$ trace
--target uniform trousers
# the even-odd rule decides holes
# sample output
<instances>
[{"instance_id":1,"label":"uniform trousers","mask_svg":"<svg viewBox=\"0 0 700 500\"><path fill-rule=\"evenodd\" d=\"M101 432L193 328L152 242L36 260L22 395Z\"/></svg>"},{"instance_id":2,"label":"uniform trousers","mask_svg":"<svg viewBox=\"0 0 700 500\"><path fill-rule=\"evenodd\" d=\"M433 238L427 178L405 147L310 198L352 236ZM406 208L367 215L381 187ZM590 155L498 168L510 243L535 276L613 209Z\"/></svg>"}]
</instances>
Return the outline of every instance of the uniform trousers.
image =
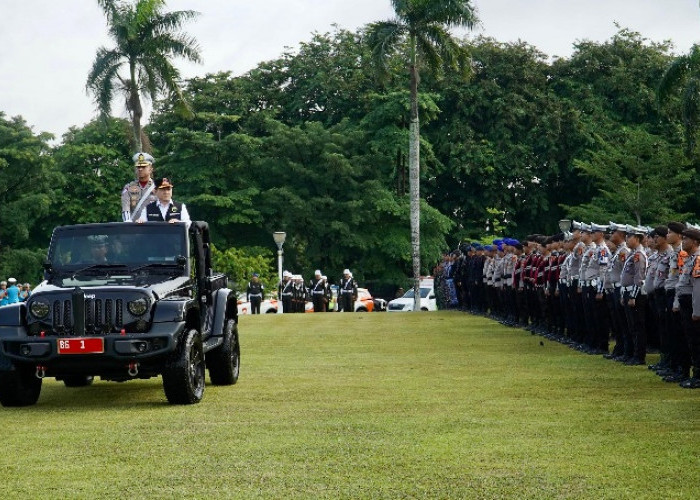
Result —
<instances>
[{"instance_id":1,"label":"uniform trousers","mask_svg":"<svg viewBox=\"0 0 700 500\"><path fill-rule=\"evenodd\" d=\"M667 313L666 320L666 326L669 339L670 366L672 370L686 374L689 370L690 360L682 324L680 311L673 311L673 306L675 295L675 289L665 289L666 299L666 309Z\"/></svg>"},{"instance_id":2,"label":"uniform trousers","mask_svg":"<svg viewBox=\"0 0 700 500\"><path fill-rule=\"evenodd\" d=\"M629 292L624 292L623 299L630 337L629 342L625 342L625 355L639 362L644 362L646 357L646 334L644 322L645 322L645 310L647 299L646 295L638 294L635 300L635 305L631 307L630 303L631 297Z\"/></svg>"},{"instance_id":3,"label":"uniform trousers","mask_svg":"<svg viewBox=\"0 0 700 500\"><path fill-rule=\"evenodd\" d=\"M678 297L680 306L681 323L685 339L685 347L687 354L683 359L683 363L681 373L687 376L690 372L691 364L693 368L693 375L700 378L700 321L692 321L692 295L683 295Z\"/></svg>"},{"instance_id":4,"label":"uniform trousers","mask_svg":"<svg viewBox=\"0 0 700 500\"><path fill-rule=\"evenodd\" d=\"M261 305L262 297L258 296L250 296L251 310L251 314L260 314L260 307Z\"/></svg>"},{"instance_id":5,"label":"uniform trousers","mask_svg":"<svg viewBox=\"0 0 700 500\"><path fill-rule=\"evenodd\" d=\"M661 354L661 364L668 365L668 363L670 352L670 341L668 332L667 317L667 303L665 290L662 287L654 290L654 311L656 319L656 325L659 341L659 350Z\"/></svg>"},{"instance_id":6,"label":"uniform trousers","mask_svg":"<svg viewBox=\"0 0 700 500\"><path fill-rule=\"evenodd\" d=\"M292 299L291 295L283 295L282 298L282 303L283 313L291 313L293 312L292 307Z\"/></svg>"},{"instance_id":7,"label":"uniform trousers","mask_svg":"<svg viewBox=\"0 0 700 500\"><path fill-rule=\"evenodd\" d=\"M346 312L354 312L353 295L352 293L345 293L344 291L341 295L342 309Z\"/></svg>"},{"instance_id":8,"label":"uniform trousers","mask_svg":"<svg viewBox=\"0 0 700 500\"><path fill-rule=\"evenodd\" d=\"M312 298L314 308L314 312L326 312L326 307L325 298L323 293L313 293Z\"/></svg>"}]
</instances>

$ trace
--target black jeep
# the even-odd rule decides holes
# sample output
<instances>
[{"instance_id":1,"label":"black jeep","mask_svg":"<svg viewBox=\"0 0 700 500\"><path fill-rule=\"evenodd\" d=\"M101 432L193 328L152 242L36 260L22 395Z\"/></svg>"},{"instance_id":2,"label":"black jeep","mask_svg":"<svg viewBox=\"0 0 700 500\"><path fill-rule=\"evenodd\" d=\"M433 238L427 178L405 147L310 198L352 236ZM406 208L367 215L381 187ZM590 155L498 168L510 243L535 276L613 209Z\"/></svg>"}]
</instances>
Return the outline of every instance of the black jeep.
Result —
<instances>
[{"instance_id":1,"label":"black jeep","mask_svg":"<svg viewBox=\"0 0 700 500\"><path fill-rule=\"evenodd\" d=\"M236 296L228 289L226 276L212 271L208 225L204 222L178 223L149 222L142 224L120 223L90 224L59 227L54 230L44 268L44 280L26 302L0 308L0 403L4 406L25 406L37 403L44 376L55 377L69 387L90 385L95 375L104 380L123 381L162 375L165 394L171 404L191 404L201 401L205 384L205 365L213 385L235 385L239 374L240 350L238 341Z\"/></svg>"}]
</instances>

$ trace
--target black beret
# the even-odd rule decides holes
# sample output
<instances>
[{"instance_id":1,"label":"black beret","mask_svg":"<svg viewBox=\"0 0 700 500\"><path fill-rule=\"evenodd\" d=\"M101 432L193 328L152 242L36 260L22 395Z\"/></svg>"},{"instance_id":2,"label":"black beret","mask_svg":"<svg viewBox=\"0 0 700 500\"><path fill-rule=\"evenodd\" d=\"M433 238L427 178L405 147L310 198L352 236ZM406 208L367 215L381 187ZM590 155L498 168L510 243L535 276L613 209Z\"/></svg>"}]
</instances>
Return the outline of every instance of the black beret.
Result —
<instances>
[{"instance_id":1,"label":"black beret","mask_svg":"<svg viewBox=\"0 0 700 500\"><path fill-rule=\"evenodd\" d=\"M700 230L695 229L691 228L687 228L689 229L684 229L681 234L684 236L688 237L698 242L700 242Z\"/></svg>"},{"instance_id":2,"label":"black beret","mask_svg":"<svg viewBox=\"0 0 700 500\"><path fill-rule=\"evenodd\" d=\"M665 226L658 226L656 227L655 227L651 234L651 236L656 236L667 237L668 233L668 228Z\"/></svg>"},{"instance_id":3,"label":"black beret","mask_svg":"<svg viewBox=\"0 0 700 500\"><path fill-rule=\"evenodd\" d=\"M523 246L521 243L517 243L515 246L515 248L519 250L523 250L524 247Z\"/></svg>"},{"instance_id":4,"label":"black beret","mask_svg":"<svg viewBox=\"0 0 700 500\"><path fill-rule=\"evenodd\" d=\"M668 229L673 232L677 234L682 234L686 227L685 225L679 222L669 222L667 225Z\"/></svg>"}]
</instances>

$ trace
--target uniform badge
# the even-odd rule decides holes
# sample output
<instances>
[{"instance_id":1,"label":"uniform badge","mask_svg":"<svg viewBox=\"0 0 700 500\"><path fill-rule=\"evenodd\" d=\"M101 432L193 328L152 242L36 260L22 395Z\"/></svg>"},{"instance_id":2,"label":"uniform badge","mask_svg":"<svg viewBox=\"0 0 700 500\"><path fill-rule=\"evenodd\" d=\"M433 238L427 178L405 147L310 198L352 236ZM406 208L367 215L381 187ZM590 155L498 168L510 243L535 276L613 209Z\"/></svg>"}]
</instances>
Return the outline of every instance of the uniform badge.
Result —
<instances>
[{"instance_id":1,"label":"uniform badge","mask_svg":"<svg viewBox=\"0 0 700 500\"><path fill-rule=\"evenodd\" d=\"M171 212L175 213L179 211L178 210L177 207L173 205L171 208Z\"/></svg>"}]
</instances>

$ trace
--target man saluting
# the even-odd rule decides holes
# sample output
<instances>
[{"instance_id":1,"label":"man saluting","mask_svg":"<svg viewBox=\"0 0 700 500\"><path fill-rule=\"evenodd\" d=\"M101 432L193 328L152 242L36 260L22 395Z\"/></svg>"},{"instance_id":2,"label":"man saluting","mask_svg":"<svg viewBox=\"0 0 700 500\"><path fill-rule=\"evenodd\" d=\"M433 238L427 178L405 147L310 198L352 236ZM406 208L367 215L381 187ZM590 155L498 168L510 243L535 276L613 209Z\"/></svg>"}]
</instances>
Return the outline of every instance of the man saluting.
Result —
<instances>
[{"instance_id":1,"label":"man saluting","mask_svg":"<svg viewBox=\"0 0 700 500\"><path fill-rule=\"evenodd\" d=\"M157 221L173 223L176 222L189 222L190 218L186 207L184 203L176 202L172 200L173 185L169 178L163 177L155 180L155 188L157 201L148 204L142 212L137 222Z\"/></svg>"}]
</instances>

